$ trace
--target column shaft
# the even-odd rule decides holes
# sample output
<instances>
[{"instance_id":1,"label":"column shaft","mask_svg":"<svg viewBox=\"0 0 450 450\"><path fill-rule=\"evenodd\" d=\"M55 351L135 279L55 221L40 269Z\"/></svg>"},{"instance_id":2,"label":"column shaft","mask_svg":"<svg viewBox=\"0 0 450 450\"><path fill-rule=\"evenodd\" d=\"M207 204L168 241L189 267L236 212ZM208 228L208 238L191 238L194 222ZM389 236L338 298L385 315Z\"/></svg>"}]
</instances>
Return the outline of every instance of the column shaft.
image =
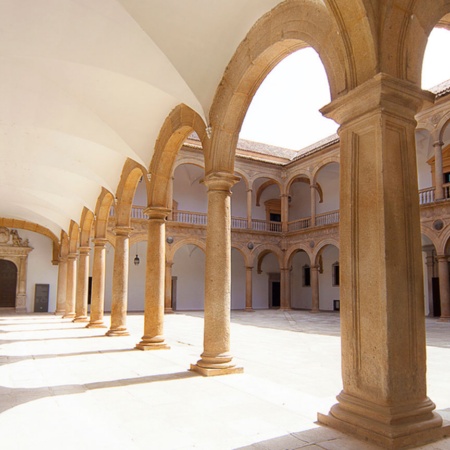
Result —
<instances>
[{"instance_id":1,"label":"column shaft","mask_svg":"<svg viewBox=\"0 0 450 450\"><path fill-rule=\"evenodd\" d=\"M281 223L282 228L282 232L287 232L288 230L288 223L289 219L288 206L289 208L288 199L288 195L286 194L282 194L281 197L281 217L282 225Z\"/></svg>"},{"instance_id":2,"label":"column shaft","mask_svg":"<svg viewBox=\"0 0 450 450\"><path fill-rule=\"evenodd\" d=\"M280 276L280 309L285 310L290 310L290 272L288 268L282 268Z\"/></svg>"},{"instance_id":3,"label":"column shaft","mask_svg":"<svg viewBox=\"0 0 450 450\"><path fill-rule=\"evenodd\" d=\"M433 145L434 149L435 163L435 200L440 200L444 199L443 184L443 165L442 150L443 142L439 141L435 141Z\"/></svg>"},{"instance_id":4,"label":"column shaft","mask_svg":"<svg viewBox=\"0 0 450 450\"><path fill-rule=\"evenodd\" d=\"M311 313L315 313L319 312L320 308L319 285L319 266L311 266L310 271L311 280L312 298L312 304Z\"/></svg>"},{"instance_id":5,"label":"column shaft","mask_svg":"<svg viewBox=\"0 0 450 450\"><path fill-rule=\"evenodd\" d=\"M67 262L67 283L66 296L65 313L63 318L71 318L75 317L75 306L76 290L77 268L77 254L72 253L68 255Z\"/></svg>"},{"instance_id":6,"label":"column shaft","mask_svg":"<svg viewBox=\"0 0 450 450\"><path fill-rule=\"evenodd\" d=\"M253 267L246 267L246 303L245 310L248 311L253 311L252 302L252 273Z\"/></svg>"},{"instance_id":7,"label":"column shaft","mask_svg":"<svg viewBox=\"0 0 450 450\"><path fill-rule=\"evenodd\" d=\"M58 315L64 315L65 309L66 296L67 288L67 259L61 257L58 264L58 275L57 296L57 300L55 314Z\"/></svg>"},{"instance_id":8,"label":"column shaft","mask_svg":"<svg viewBox=\"0 0 450 450\"><path fill-rule=\"evenodd\" d=\"M440 255L436 257L438 261L439 285L440 300L441 312L441 319L446 321L450 320L450 284L449 277L448 256L444 255Z\"/></svg>"},{"instance_id":9,"label":"column shaft","mask_svg":"<svg viewBox=\"0 0 450 450\"><path fill-rule=\"evenodd\" d=\"M340 202L340 257L342 270L341 289L341 323L343 390L338 397L338 404L333 406L328 416L319 415L320 421L333 427L371 439L386 448L396 448L430 439L442 424L442 419L431 411L436 407L426 395L426 367L422 264L415 138L415 115L424 99L429 100L429 95L410 83L383 74L379 74L345 96L339 98L322 110L341 124L339 132L341 141Z\"/></svg>"},{"instance_id":10,"label":"column shaft","mask_svg":"<svg viewBox=\"0 0 450 450\"><path fill-rule=\"evenodd\" d=\"M230 318L231 296L231 221L230 204L231 186L237 182L239 178L227 173L212 173L205 178L204 182L208 190L208 217L206 247L205 276L204 342L204 351L196 365L191 365L191 370L197 371L203 375L207 376L241 372L241 368L236 368L230 352Z\"/></svg>"},{"instance_id":11,"label":"column shaft","mask_svg":"<svg viewBox=\"0 0 450 450\"><path fill-rule=\"evenodd\" d=\"M118 336L129 335L126 327L126 323L128 296L128 278L129 256L129 238L130 228L126 227L119 227L114 230L116 235L114 260L112 294L111 315L111 323L110 328L106 334L108 336Z\"/></svg>"},{"instance_id":12,"label":"column shaft","mask_svg":"<svg viewBox=\"0 0 450 450\"><path fill-rule=\"evenodd\" d=\"M315 185L311 185L310 187L311 197L311 227L314 227L316 223L316 189Z\"/></svg>"},{"instance_id":13,"label":"column shaft","mask_svg":"<svg viewBox=\"0 0 450 450\"><path fill-rule=\"evenodd\" d=\"M248 189L247 192L247 228L250 229L252 228L252 189Z\"/></svg>"},{"instance_id":14,"label":"column shaft","mask_svg":"<svg viewBox=\"0 0 450 450\"><path fill-rule=\"evenodd\" d=\"M92 280L91 303L91 308L90 321L86 328L105 328L106 326L103 321L104 313L105 276L106 270L106 245L107 241L106 239L96 238L94 241L94 247Z\"/></svg>"},{"instance_id":15,"label":"column shaft","mask_svg":"<svg viewBox=\"0 0 450 450\"><path fill-rule=\"evenodd\" d=\"M90 247L80 247L79 252L78 267L77 276L76 299L75 315L74 322L87 322L88 320L87 314L88 300L88 290L89 268L89 257Z\"/></svg>"},{"instance_id":16,"label":"column shaft","mask_svg":"<svg viewBox=\"0 0 450 450\"><path fill-rule=\"evenodd\" d=\"M171 262L167 262L166 260L165 271L165 294L164 309L166 314L168 313L172 313L173 311L172 298L172 269L173 263Z\"/></svg>"},{"instance_id":17,"label":"column shaft","mask_svg":"<svg viewBox=\"0 0 450 450\"><path fill-rule=\"evenodd\" d=\"M149 208L145 211L149 218L148 225L147 259L146 274L145 299L144 334L141 340L135 347L142 350L167 349L170 347L165 343L163 330L164 326L165 279L165 220L170 210L162 208Z\"/></svg>"}]
</instances>

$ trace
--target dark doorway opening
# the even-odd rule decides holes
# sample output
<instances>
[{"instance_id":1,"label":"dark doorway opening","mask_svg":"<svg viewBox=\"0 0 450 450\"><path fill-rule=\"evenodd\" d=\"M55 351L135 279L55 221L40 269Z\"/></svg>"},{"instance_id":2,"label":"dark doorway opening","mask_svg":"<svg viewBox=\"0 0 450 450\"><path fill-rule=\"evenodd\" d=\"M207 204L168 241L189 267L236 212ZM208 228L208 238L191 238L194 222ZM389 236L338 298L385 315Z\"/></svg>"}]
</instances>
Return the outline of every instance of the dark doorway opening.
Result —
<instances>
[{"instance_id":1,"label":"dark doorway opening","mask_svg":"<svg viewBox=\"0 0 450 450\"><path fill-rule=\"evenodd\" d=\"M270 308L279 308L280 306L280 296L281 290L280 285L280 281L272 281L271 284L271 301Z\"/></svg>"},{"instance_id":2,"label":"dark doorway opening","mask_svg":"<svg viewBox=\"0 0 450 450\"><path fill-rule=\"evenodd\" d=\"M17 268L13 262L5 260L0 260L0 308L14 308L16 303L17 277Z\"/></svg>"},{"instance_id":3,"label":"dark doorway opening","mask_svg":"<svg viewBox=\"0 0 450 450\"><path fill-rule=\"evenodd\" d=\"M440 317L441 313L440 300L440 295L439 278L437 277L433 277L432 280L432 286L433 308L433 316L436 317Z\"/></svg>"}]
</instances>

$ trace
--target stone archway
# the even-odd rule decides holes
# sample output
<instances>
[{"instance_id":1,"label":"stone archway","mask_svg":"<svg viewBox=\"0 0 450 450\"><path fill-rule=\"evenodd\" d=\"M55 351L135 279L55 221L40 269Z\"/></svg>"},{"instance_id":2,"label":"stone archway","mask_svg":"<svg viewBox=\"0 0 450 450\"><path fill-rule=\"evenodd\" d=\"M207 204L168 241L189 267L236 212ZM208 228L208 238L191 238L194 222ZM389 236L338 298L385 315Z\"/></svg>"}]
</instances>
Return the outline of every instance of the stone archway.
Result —
<instances>
[{"instance_id":1,"label":"stone archway","mask_svg":"<svg viewBox=\"0 0 450 450\"><path fill-rule=\"evenodd\" d=\"M5 227L0 227L0 289L2 292L0 299L0 307L10 307L15 308L17 312L27 312L26 302L27 298L26 294L27 262L29 252L33 250L28 241L21 238L16 230L11 230ZM5 294L5 300L2 298Z\"/></svg>"}]
</instances>

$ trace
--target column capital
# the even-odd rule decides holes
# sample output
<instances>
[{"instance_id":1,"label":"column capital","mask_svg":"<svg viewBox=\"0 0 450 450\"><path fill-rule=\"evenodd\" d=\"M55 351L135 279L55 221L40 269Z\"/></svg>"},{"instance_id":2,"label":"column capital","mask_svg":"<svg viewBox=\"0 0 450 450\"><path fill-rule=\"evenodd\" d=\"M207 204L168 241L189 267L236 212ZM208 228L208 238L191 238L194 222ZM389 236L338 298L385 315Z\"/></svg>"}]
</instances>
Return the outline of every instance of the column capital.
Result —
<instances>
[{"instance_id":1,"label":"column capital","mask_svg":"<svg viewBox=\"0 0 450 450\"><path fill-rule=\"evenodd\" d=\"M149 220L166 220L168 215L170 214L171 210L167 208L155 206L150 206L144 210L144 214L146 214L147 215Z\"/></svg>"},{"instance_id":2,"label":"column capital","mask_svg":"<svg viewBox=\"0 0 450 450\"><path fill-rule=\"evenodd\" d=\"M67 259L70 260L76 260L78 257L78 253L70 253L67 255Z\"/></svg>"},{"instance_id":3,"label":"column capital","mask_svg":"<svg viewBox=\"0 0 450 450\"><path fill-rule=\"evenodd\" d=\"M337 98L320 110L323 115L333 119L342 126L351 121L357 119L369 112L381 109L392 114L411 120L424 102L433 103L435 95L430 92L422 90L413 83L393 77L384 73L379 73L372 78L368 80L345 95Z\"/></svg>"},{"instance_id":4,"label":"column capital","mask_svg":"<svg viewBox=\"0 0 450 450\"><path fill-rule=\"evenodd\" d=\"M436 259L439 261L444 261L444 260L448 262L448 260L449 256L447 255L436 255Z\"/></svg>"},{"instance_id":5,"label":"column capital","mask_svg":"<svg viewBox=\"0 0 450 450\"><path fill-rule=\"evenodd\" d=\"M129 237L130 233L133 231L133 227L119 226L117 228L116 226L113 230L116 236L122 236Z\"/></svg>"},{"instance_id":6,"label":"column capital","mask_svg":"<svg viewBox=\"0 0 450 450\"><path fill-rule=\"evenodd\" d=\"M442 148L444 144L444 142L440 140L435 140L437 141L433 142L432 146L434 147L438 147Z\"/></svg>"},{"instance_id":7,"label":"column capital","mask_svg":"<svg viewBox=\"0 0 450 450\"><path fill-rule=\"evenodd\" d=\"M202 183L207 187L208 191L223 191L230 192L232 186L238 182L239 182L240 178L228 172L212 172L207 175L203 178Z\"/></svg>"},{"instance_id":8,"label":"column capital","mask_svg":"<svg viewBox=\"0 0 450 450\"><path fill-rule=\"evenodd\" d=\"M79 251L80 255L86 255L90 253L91 248L87 246L82 246L84 247L79 247Z\"/></svg>"},{"instance_id":9,"label":"column capital","mask_svg":"<svg viewBox=\"0 0 450 450\"><path fill-rule=\"evenodd\" d=\"M104 247L109 242L108 239L104 238L94 238L92 242L93 242L96 247Z\"/></svg>"}]
</instances>

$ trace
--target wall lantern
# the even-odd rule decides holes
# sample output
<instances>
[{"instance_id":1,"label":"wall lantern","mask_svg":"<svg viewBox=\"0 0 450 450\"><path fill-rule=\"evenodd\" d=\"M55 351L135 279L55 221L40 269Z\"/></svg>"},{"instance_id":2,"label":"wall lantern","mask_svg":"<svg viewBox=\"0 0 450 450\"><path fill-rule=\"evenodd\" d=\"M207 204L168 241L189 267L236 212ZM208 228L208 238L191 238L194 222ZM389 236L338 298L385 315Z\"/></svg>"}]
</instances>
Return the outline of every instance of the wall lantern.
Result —
<instances>
[{"instance_id":1,"label":"wall lantern","mask_svg":"<svg viewBox=\"0 0 450 450\"><path fill-rule=\"evenodd\" d=\"M134 265L137 266L140 264L140 259L138 255L138 242L136 245L136 257L134 259Z\"/></svg>"}]
</instances>

